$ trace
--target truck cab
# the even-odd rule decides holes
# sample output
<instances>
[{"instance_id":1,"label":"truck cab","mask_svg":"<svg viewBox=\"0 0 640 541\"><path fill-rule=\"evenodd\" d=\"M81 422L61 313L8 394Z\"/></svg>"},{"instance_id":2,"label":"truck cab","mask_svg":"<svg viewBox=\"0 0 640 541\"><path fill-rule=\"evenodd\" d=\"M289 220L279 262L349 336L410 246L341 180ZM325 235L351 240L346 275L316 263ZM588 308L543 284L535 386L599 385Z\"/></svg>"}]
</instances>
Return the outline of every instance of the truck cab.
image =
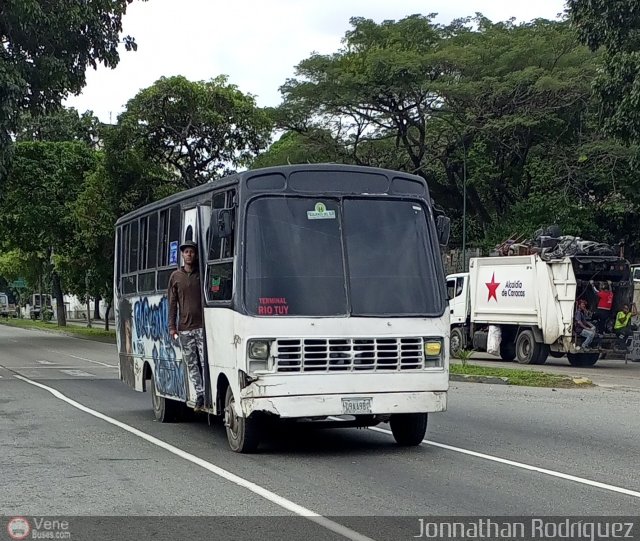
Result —
<instances>
[{"instance_id":1,"label":"truck cab","mask_svg":"<svg viewBox=\"0 0 640 541\"><path fill-rule=\"evenodd\" d=\"M461 325L467 322L469 315L469 273L459 273L447 276L447 292L449 303L451 325Z\"/></svg>"}]
</instances>

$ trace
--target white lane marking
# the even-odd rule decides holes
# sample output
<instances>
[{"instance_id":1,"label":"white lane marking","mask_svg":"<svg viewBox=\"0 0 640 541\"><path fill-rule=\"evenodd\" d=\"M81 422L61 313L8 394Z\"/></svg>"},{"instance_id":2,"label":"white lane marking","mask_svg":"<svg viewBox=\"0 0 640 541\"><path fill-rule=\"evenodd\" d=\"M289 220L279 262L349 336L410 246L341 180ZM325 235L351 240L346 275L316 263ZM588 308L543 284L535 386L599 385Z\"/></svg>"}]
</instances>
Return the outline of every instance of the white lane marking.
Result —
<instances>
[{"instance_id":1,"label":"white lane marking","mask_svg":"<svg viewBox=\"0 0 640 541\"><path fill-rule=\"evenodd\" d=\"M491 461L523 469L540 473L559 478L572 481L586 485L599 488L618 493L640 498L640 492L572 475L527 464L506 459L482 453L448 445L428 440L422 440L425 444ZM369 427L370 430L392 435L392 431L376 427Z\"/></svg>"},{"instance_id":2,"label":"white lane marking","mask_svg":"<svg viewBox=\"0 0 640 541\"><path fill-rule=\"evenodd\" d=\"M91 377L96 375L89 373L88 373L81 370L73 369L75 370L59 370L62 372L72 376L85 377Z\"/></svg>"},{"instance_id":3,"label":"white lane marking","mask_svg":"<svg viewBox=\"0 0 640 541\"><path fill-rule=\"evenodd\" d=\"M52 362L47 360L36 360L36 363L43 365L51 365L56 364Z\"/></svg>"},{"instance_id":4,"label":"white lane marking","mask_svg":"<svg viewBox=\"0 0 640 541\"><path fill-rule=\"evenodd\" d=\"M74 369L78 369L77 365L73 366L56 365L54 366L33 366L9 367L8 369L15 371L18 370L33 370L37 371L44 370L51 370Z\"/></svg>"},{"instance_id":5,"label":"white lane marking","mask_svg":"<svg viewBox=\"0 0 640 541\"><path fill-rule=\"evenodd\" d=\"M88 362L102 366L109 367L113 367L117 368L117 365L114 365L82 357L55 350L48 350L48 351L59 354L65 355L72 358L85 361Z\"/></svg>"},{"instance_id":6,"label":"white lane marking","mask_svg":"<svg viewBox=\"0 0 640 541\"><path fill-rule=\"evenodd\" d=\"M137 429L85 406L69 398L55 389L16 374L16 378L47 391L57 398L82 411L103 420L128 432L173 454L204 468L212 473L252 492L277 505L293 513L306 518L311 521L352 541L373 541L372 539L293 502L269 490L174 446Z\"/></svg>"},{"instance_id":7,"label":"white lane marking","mask_svg":"<svg viewBox=\"0 0 640 541\"><path fill-rule=\"evenodd\" d=\"M0 379L2 379L4 377L0 375Z\"/></svg>"}]
</instances>

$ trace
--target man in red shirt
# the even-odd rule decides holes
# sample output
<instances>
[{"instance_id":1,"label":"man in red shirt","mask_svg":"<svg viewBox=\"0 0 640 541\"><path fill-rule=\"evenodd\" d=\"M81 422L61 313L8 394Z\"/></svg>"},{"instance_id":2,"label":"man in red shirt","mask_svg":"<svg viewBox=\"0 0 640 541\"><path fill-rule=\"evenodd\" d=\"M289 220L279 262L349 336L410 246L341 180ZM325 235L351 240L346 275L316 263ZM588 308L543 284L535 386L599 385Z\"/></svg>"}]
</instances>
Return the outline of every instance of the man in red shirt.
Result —
<instances>
[{"instance_id":1,"label":"man in red shirt","mask_svg":"<svg viewBox=\"0 0 640 541\"><path fill-rule=\"evenodd\" d=\"M606 329L606 323L612 316L613 301L614 295L611 289L611 282L603 283L600 290L595 287L593 279L590 282L596 295L597 293L598 299L597 310L594 319L597 319L598 323L598 332L604 333Z\"/></svg>"}]
</instances>

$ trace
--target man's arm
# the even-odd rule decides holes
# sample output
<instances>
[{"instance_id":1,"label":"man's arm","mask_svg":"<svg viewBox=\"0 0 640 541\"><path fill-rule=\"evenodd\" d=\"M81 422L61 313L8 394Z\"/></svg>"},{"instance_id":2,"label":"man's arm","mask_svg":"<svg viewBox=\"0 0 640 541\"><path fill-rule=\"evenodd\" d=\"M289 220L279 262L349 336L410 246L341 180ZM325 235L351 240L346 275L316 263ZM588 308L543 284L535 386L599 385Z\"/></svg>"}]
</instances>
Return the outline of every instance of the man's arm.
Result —
<instances>
[{"instance_id":1,"label":"man's arm","mask_svg":"<svg viewBox=\"0 0 640 541\"><path fill-rule=\"evenodd\" d=\"M173 339L177 333L176 325L177 311L177 305L178 305L176 284L174 278L173 273L170 277L168 287L169 312L168 317L169 315L169 334Z\"/></svg>"}]
</instances>

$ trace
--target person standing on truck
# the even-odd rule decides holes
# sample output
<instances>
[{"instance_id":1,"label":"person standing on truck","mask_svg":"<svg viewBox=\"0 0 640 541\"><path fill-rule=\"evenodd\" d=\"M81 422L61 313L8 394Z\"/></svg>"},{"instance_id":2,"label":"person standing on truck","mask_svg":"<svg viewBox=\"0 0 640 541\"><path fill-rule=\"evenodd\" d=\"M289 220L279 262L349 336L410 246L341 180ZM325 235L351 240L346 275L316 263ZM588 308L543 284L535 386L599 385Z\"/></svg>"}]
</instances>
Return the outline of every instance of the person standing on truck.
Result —
<instances>
[{"instance_id":1,"label":"person standing on truck","mask_svg":"<svg viewBox=\"0 0 640 541\"><path fill-rule=\"evenodd\" d=\"M575 323L576 333L580 336L584 337L585 339L581 347L577 345L576 349L579 350L582 348L588 349L596 335L596 329L594 325L588 321L586 313L587 303L585 299L579 299L577 309L575 315Z\"/></svg>"},{"instance_id":2,"label":"person standing on truck","mask_svg":"<svg viewBox=\"0 0 640 541\"><path fill-rule=\"evenodd\" d=\"M203 382L204 366L203 335L203 315L199 268L197 261L197 244L192 241L186 241L180 248L185 265L173 272L169 279L168 289L169 303L169 331L172 338L180 342L190 377L196 392L196 399L194 411L204 411L204 386ZM179 307L179 320L176 324Z\"/></svg>"},{"instance_id":3,"label":"person standing on truck","mask_svg":"<svg viewBox=\"0 0 640 541\"><path fill-rule=\"evenodd\" d=\"M629 338L637 328L637 326L631 324L631 318L637 315L637 309L635 304L633 304L633 310L629 311L629 305L625 304L622 309L622 310L617 313L616 320L614 326L614 332L626 343Z\"/></svg>"},{"instance_id":4,"label":"person standing on truck","mask_svg":"<svg viewBox=\"0 0 640 541\"><path fill-rule=\"evenodd\" d=\"M606 322L610 319L612 311L614 294L612 290L610 281L602 284L600 290L596 287L592 279L590 282L594 291L598 297L598 302L595 317L597 321L597 329L599 333L606 333Z\"/></svg>"}]
</instances>

